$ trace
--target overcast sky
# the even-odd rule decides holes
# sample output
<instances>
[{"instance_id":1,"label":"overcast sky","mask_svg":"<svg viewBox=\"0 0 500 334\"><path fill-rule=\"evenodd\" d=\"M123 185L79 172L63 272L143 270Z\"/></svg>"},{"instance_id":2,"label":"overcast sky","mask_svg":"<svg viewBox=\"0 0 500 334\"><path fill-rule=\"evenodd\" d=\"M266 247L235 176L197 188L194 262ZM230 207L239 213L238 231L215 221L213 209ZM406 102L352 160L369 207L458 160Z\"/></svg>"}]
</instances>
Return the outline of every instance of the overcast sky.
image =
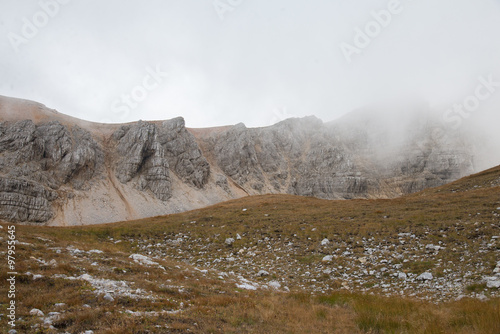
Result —
<instances>
[{"instance_id":1,"label":"overcast sky","mask_svg":"<svg viewBox=\"0 0 500 334\"><path fill-rule=\"evenodd\" d=\"M165 119L183 115L189 127L206 127L242 122L249 126L266 126L291 116L315 115L325 121L330 121L354 109L375 103L413 97L426 99L437 110L443 110L474 93L481 77L500 81L500 0L400 0L311 0L71 0L0 0L0 94L38 101L63 113L98 122L122 122L138 120ZM481 100L481 108L493 108L499 105L500 87L485 101Z\"/></svg>"}]
</instances>

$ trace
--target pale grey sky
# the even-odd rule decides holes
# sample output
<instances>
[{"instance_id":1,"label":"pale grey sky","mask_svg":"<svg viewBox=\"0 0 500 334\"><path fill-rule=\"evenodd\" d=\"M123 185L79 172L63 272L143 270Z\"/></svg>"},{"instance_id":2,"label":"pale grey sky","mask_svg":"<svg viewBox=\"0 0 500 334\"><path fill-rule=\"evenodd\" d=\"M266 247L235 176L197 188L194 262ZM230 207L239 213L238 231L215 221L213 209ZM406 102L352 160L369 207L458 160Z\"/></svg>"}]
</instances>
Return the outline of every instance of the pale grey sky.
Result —
<instances>
[{"instance_id":1,"label":"pale grey sky","mask_svg":"<svg viewBox=\"0 0 500 334\"><path fill-rule=\"evenodd\" d=\"M0 94L38 101L61 112L91 121L116 122L184 117L189 127L215 126L242 122L249 126L265 126L290 116L315 115L325 121L330 121L356 108L384 101L416 97L426 99L437 110L445 110L475 92L481 76L500 82L500 0L301 0L70 0L0 0ZM500 110L500 86L486 99L482 100L478 109ZM344 54L347 43L359 53ZM359 36L357 28L371 36Z\"/></svg>"}]
</instances>

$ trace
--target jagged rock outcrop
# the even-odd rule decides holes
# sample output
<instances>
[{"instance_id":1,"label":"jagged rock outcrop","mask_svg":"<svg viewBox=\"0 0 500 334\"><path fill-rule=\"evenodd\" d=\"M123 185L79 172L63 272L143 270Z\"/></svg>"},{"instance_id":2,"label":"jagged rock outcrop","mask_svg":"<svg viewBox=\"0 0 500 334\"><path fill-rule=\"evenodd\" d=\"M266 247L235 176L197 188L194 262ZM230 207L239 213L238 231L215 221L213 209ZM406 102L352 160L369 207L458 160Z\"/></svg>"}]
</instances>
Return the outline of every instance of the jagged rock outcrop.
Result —
<instances>
[{"instance_id":1,"label":"jagged rock outcrop","mask_svg":"<svg viewBox=\"0 0 500 334\"><path fill-rule=\"evenodd\" d=\"M362 169L356 168L352 159L351 153L325 128L320 120L314 117L309 117L302 119L289 119L271 127L248 129L243 124L239 124L218 136L208 139L214 148L218 166L239 185L249 189L251 193L288 193L307 196L315 196L325 198L338 198L363 196L367 193L366 181L354 171Z\"/></svg>"},{"instance_id":2,"label":"jagged rock outcrop","mask_svg":"<svg viewBox=\"0 0 500 334\"><path fill-rule=\"evenodd\" d=\"M164 121L158 129L158 139L165 152L165 156L172 170L185 182L198 188L202 188L208 181L210 173L210 167L207 161L203 156L201 151L193 135L187 131L183 117L179 117L168 121Z\"/></svg>"},{"instance_id":3,"label":"jagged rock outcrop","mask_svg":"<svg viewBox=\"0 0 500 334\"><path fill-rule=\"evenodd\" d=\"M88 189L86 182L92 179L102 164L103 153L88 131L75 125L69 129L58 121L36 124L30 119L16 122L0 122L0 167L1 172L0 195L0 218L15 221L31 221L42 222L52 218L54 214L51 202L58 197L56 190L62 186L67 185L74 189Z\"/></svg>"},{"instance_id":4,"label":"jagged rock outcrop","mask_svg":"<svg viewBox=\"0 0 500 334\"><path fill-rule=\"evenodd\" d=\"M0 177L0 218L10 221L20 221L45 222L53 217L53 211L50 203L57 198L57 193L48 189L41 185L35 182L31 182L23 179Z\"/></svg>"},{"instance_id":5,"label":"jagged rock outcrop","mask_svg":"<svg viewBox=\"0 0 500 334\"><path fill-rule=\"evenodd\" d=\"M137 177L136 183L140 190L150 189L155 196L162 200L166 200L171 197L171 185L168 162L164 155L164 151L162 146L158 140L157 128L154 124L143 122L139 122L135 124L121 127L118 131L113 134L113 139L117 141L117 147L118 161L116 165L116 176L122 183L126 183Z\"/></svg>"},{"instance_id":6,"label":"jagged rock outcrop","mask_svg":"<svg viewBox=\"0 0 500 334\"><path fill-rule=\"evenodd\" d=\"M150 189L156 197L164 201L169 199L172 195L170 175L170 169L184 182L197 188L201 188L207 183L210 172L210 167L197 144L193 135L186 130L183 118L178 118L163 122L159 125L142 121L131 125L123 126L112 135L117 144L118 161L116 165L116 176L123 183L127 183L137 177L137 186L142 190Z\"/></svg>"},{"instance_id":7,"label":"jagged rock outcrop","mask_svg":"<svg viewBox=\"0 0 500 334\"><path fill-rule=\"evenodd\" d=\"M93 138L89 132L77 126L73 126L71 130L71 147L67 153L62 158L56 170L56 178L63 184L70 184L76 189L85 189L87 181L91 180L97 173L101 173L104 155L101 148Z\"/></svg>"},{"instance_id":8,"label":"jagged rock outcrop","mask_svg":"<svg viewBox=\"0 0 500 334\"><path fill-rule=\"evenodd\" d=\"M458 131L450 131L434 120L417 114L384 116L373 112L354 112L334 122L325 123L314 117L286 120L266 128L247 128L243 124L215 129L187 129L182 118L152 122L142 121L121 125L91 123L71 118L35 103L0 97L0 218L12 221L35 222L48 222L52 224L87 224L139 218L191 209L246 195L273 193L284 193L332 199L367 198L387 198L422 190L428 187L438 186L474 172L477 153L470 136Z\"/></svg>"},{"instance_id":9,"label":"jagged rock outcrop","mask_svg":"<svg viewBox=\"0 0 500 334\"><path fill-rule=\"evenodd\" d=\"M389 188L395 191L394 195L413 193L431 187L439 186L474 172L474 158L475 153L472 136L448 127L435 118L431 116L425 106L420 106L418 109L404 113L378 113L371 110L362 110L352 113L337 121L326 125L330 131L338 136L362 165L371 176L370 184L378 183L377 187Z\"/></svg>"}]
</instances>

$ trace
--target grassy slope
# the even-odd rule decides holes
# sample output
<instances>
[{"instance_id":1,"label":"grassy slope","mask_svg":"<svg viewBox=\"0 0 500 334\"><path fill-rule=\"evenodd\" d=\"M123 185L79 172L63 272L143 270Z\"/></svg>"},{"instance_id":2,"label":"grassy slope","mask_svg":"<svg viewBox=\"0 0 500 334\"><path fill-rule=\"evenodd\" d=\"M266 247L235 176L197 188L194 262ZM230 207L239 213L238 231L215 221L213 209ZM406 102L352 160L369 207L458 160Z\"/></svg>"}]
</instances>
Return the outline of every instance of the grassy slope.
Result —
<instances>
[{"instance_id":1,"label":"grassy slope","mask_svg":"<svg viewBox=\"0 0 500 334\"><path fill-rule=\"evenodd\" d=\"M439 304L399 297L385 297L333 289L322 295L313 295L302 289L292 289L291 293L241 290L235 287L235 278L219 279L217 271L203 273L181 260L204 260L198 253L185 252L179 256L170 255L158 260L167 270L141 266L129 260L128 255L134 252L145 253L140 242L159 243L180 233L189 233L194 240L210 240L204 247L210 252L225 252L224 238L245 235L244 240L236 240L237 247L260 247L254 240L266 237L273 239L292 239L300 248L302 259L307 260L321 254L316 245L325 237L331 240L350 240L354 246L361 238L378 237L388 244L397 243L397 233L413 233L429 242L445 242L450 250L455 245L467 245L473 254L478 240L488 240L499 233L500 171L498 167L438 188L392 200L367 200L331 201L283 195L275 195L248 197L181 214L106 225L64 228L51 228L31 226L17 226L17 238L28 244L17 247L17 271L39 273L45 277L35 280L24 274L18 277L18 314L24 318L18 322L22 332L37 332L30 327L40 322L36 317L28 315L30 309L37 307L46 313L56 310L55 303L62 302L67 304L60 319L54 322L57 332L76 332L91 328L97 333L195 332L322 333L500 333L500 302L497 297L484 302L467 298ZM138 301L123 297L107 302L94 294L92 286L83 281L52 278L52 274L80 275L86 272L96 277L127 281L157 296L156 301ZM164 313L159 315L135 316L122 312L126 310L141 311L181 310L179 313ZM105 253L73 256L65 248L70 245L84 250L99 249ZM449 251L443 254L444 261L459 262L463 253ZM490 266L499 261L497 251L480 260ZM33 259L56 260L57 266L42 265ZM6 313L6 293L1 291L1 313ZM0 279L5 282L7 269L2 261ZM5 224L1 236L7 237ZM6 328L4 316L1 328ZM83 308L86 303L92 308Z\"/></svg>"}]
</instances>

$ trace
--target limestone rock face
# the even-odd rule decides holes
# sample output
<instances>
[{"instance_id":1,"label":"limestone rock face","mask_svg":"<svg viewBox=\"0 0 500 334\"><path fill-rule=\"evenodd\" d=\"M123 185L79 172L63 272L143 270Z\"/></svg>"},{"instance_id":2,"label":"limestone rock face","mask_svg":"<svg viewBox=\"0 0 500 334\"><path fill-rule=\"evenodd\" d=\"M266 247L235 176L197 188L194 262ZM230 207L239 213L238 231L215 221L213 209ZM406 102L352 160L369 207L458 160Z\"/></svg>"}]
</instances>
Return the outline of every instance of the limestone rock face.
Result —
<instances>
[{"instance_id":1,"label":"limestone rock face","mask_svg":"<svg viewBox=\"0 0 500 334\"><path fill-rule=\"evenodd\" d=\"M31 221L44 222L54 215L51 202L58 197L56 190L65 184L75 189L88 189L87 184L99 171L102 166L103 154L100 148L92 138L89 132L75 125L69 129L57 121L37 124L30 120L25 120L16 122L0 122L0 166L1 170L0 195L0 218L15 221Z\"/></svg>"},{"instance_id":2,"label":"limestone rock face","mask_svg":"<svg viewBox=\"0 0 500 334\"><path fill-rule=\"evenodd\" d=\"M214 154L218 165L224 173L234 180L239 185L244 186L248 183L252 183L249 187L256 188L265 181L257 159L257 153L254 144L254 137L248 129L242 124L238 124L219 137L211 139L214 146Z\"/></svg>"},{"instance_id":3,"label":"limestone rock face","mask_svg":"<svg viewBox=\"0 0 500 334\"><path fill-rule=\"evenodd\" d=\"M71 224L86 224L140 218L192 209L245 195L280 193L334 199L394 197L441 185L477 171L474 167L478 155L477 146L467 133L451 131L431 118L422 116L420 106L415 113L380 114L370 110L351 113L336 121L325 123L314 117L286 120L269 127L248 129L244 124L210 129L187 129L182 118L151 122L142 121L120 125L91 123L65 116L36 103L0 97L0 219L24 222L44 222L60 224L71 218Z\"/></svg>"},{"instance_id":4,"label":"limestone rock face","mask_svg":"<svg viewBox=\"0 0 500 334\"><path fill-rule=\"evenodd\" d=\"M11 221L20 221L43 222L48 220L53 217L53 213L50 202L57 198L57 193L48 189L41 185L35 182L31 182L23 179L0 177L0 218Z\"/></svg>"},{"instance_id":5,"label":"limestone rock face","mask_svg":"<svg viewBox=\"0 0 500 334\"><path fill-rule=\"evenodd\" d=\"M248 188L251 193L284 193L325 198L347 198L366 195L367 189L366 179L360 175L356 175L356 167L351 154L335 136L326 129L321 121L313 116L302 119L290 119L266 128L248 129L242 124L236 125L224 133L209 139L213 146L218 166L235 182L244 188Z\"/></svg>"},{"instance_id":6,"label":"limestone rock face","mask_svg":"<svg viewBox=\"0 0 500 334\"><path fill-rule=\"evenodd\" d=\"M161 125L145 122L139 122L132 125L122 127L113 134L113 139L117 141L117 150L118 161L116 165L116 176L122 183L126 183L136 178L139 189L143 190L150 189L159 200L168 200L172 195L170 171L174 172L182 181L199 189L207 183L210 172L210 167L197 144L193 135L187 131L182 118L178 118L162 122Z\"/></svg>"},{"instance_id":7,"label":"limestone rock face","mask_svg":"<svg viewBox=\"0 0 500 334\"><path fill-rule=\"evenodd\" d=\"M367 184L379 184L375 187L384 193L388 188L396 192L392 196L417 192L427 188L439 186L475 172L474 161L475 149L473 143L473 136L447 127L434 118L425 116L425 107L405 114L401 113L380 114L373 112L362 112L349 114L342 119L326 125L330 131L342 139L344 144L372 177Z\"/></svg>"},{"instance_id":8,"label":"limestone rock face","mask_svg":"<svg viewBox=\"0 0 500 334\"><path fill-rule=\"evenodd\" d=\"M203 155L193 135L186 130L185 123L183 118L179 117L168 121L164 121L159 128L159 132L158 139L165 152L165 156L172 170L185 182L198 188L202 188L208 181L210 173L210 167L207 161Z\"/></svg>"},{"instance_id":9,"label":"limestone rock face","mask_svg":"<svg viewBox=\"0 0 500 334\"><path fill-rule=\"evenodd\" d=\"M171 185L168 162L165 156L163 148L158 140L157 128L154 124L145 122L139 122L132 125L121 127L118 131L113 134L113 138L118 141L116 148L118 159L116 166L116 176L122 183L126 183L135 178L138 186L140 190L150 189L156 197L162 200L166 200L171 197Z\"/></svg>"}]
</instances>

